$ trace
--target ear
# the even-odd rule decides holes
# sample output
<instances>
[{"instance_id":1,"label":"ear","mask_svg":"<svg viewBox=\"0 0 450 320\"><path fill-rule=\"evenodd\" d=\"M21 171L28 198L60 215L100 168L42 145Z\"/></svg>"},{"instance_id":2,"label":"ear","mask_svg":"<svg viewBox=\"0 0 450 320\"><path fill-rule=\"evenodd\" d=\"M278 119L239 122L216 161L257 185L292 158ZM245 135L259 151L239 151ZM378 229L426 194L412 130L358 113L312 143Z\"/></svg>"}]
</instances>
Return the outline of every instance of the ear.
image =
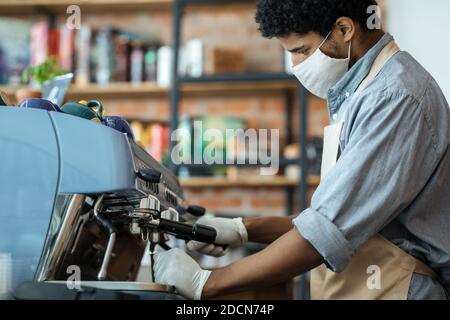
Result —
<instances>
[{"instance_id":1,"label":"ear","mask_svg":"<svg viewBox=\"0 0 450 320\"><path fill-rule=\"evenodd\" d=\"M356 30L356 28L355 24L353 20L347 17L341 17L337 19L336 23L337 29L340 35L345 42L350 42L353 38L355 34Z\"/></svg>"}]
</instances>

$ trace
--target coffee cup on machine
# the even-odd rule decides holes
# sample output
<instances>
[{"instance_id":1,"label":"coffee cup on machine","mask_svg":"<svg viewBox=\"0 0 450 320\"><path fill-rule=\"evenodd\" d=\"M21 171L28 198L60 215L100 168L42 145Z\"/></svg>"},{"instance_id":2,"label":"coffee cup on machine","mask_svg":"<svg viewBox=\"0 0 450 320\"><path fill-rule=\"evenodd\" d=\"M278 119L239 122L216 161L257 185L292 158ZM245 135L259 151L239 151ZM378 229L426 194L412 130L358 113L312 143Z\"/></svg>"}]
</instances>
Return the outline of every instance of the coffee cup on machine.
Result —
<instances>
[{"instance_id":1,"label":"coffee cup on machine","mask_svg":"<svg viewBox=\"0 0 450 320\"><path fill-rule=\"evenodd\" d=\"M32 99L27 99L22 101L19 105L19 107L24 108L28 108L45 110L48 111L61 112L61 109L55 104L48 100L39 98L30 98Z\"/></svg>"},{"instance_id":2,"label":"coffee cup on machine","mask_svg":"<svg viewBox=\"0 0 450 320\"><path fill-rule=\"evenodd\" d=\"M125 134L126 134L129 139L134 140L134 136L130 126L128 122L126 120L119 116L107 116L103 118L103 123L107 126Z\"/></svg>"},{"instance_id":3,"label":"coffee cup on machine","mask_svg":"<svg viewBox=\"0 0 450 320\"><path fill-rule=\"evenodd\" d=\"M99 101L95 100L90 100L92 101L69 102L63 105L61 109L64 113L68 114L96 122L103 123L103 106Z\"/></svg>"},{"instance_id":4,"label":"coffee cup on machine","mask_svg":"<svg viewBox=\"0 0 450 320\"><path fill-rule=\"evenodd\" d=\"M104 110L103 106L99 101L95 100L90 101L70 102L63 105L62 110L65 113L80 117L89 120L98 122L127 135L128 138L134 140L134 136L130 126L126 120L119 116L104 116Z\"/></svg>"}]
</instances>

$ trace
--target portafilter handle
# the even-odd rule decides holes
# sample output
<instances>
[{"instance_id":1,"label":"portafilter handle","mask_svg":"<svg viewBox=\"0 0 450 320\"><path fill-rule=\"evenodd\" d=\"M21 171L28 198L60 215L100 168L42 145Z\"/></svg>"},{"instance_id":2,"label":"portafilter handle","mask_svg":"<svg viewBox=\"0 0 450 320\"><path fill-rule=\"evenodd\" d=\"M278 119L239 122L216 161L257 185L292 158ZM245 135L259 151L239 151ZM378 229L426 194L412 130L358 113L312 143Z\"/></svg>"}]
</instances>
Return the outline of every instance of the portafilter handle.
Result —
<instances>
[{"instance_id":1,"label":"portafilter handle","mask_svg":"<svg viewBox=\"0 0 450 320\"><path fill-rule=\"evenodd\" d=\"M217 236L217 231L211 227L198 224L191 225L167 219L162 218L160 219L154 219L148 222L148 227L155 229L163 233L171 234L177 238L187 241L197 241L206 243L210 244L214 244Z\"/></svg>"},{"instance_id":2,"label":"portafilter handle","mask_svg":"<svg viewBox=\"0 0 450 320\"><path fill-rule=\"evenodd\" d=\"M201 217L205 215L206 211L206 209L202 207L193 205L190 205L186 210L187 212L196 217Z\"/></svg>"}]
</instances>

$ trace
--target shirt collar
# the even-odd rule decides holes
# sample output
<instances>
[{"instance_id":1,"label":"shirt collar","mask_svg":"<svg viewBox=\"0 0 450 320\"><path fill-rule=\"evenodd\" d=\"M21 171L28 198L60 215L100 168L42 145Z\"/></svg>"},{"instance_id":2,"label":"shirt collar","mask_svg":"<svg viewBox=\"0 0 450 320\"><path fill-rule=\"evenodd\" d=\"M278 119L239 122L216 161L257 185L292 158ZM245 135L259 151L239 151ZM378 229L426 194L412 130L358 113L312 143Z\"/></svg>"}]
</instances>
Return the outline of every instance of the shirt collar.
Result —
<instances>
[{"instance_id":1,"label":"shirt collar","mask_svg":"<svg viewBox=\"0 0 450 320\"><path fill-rule=\"evenodd\" d=\"M390 43L394 38L389 33L385 33L378 43L374 46L360 59L352 67L335 86L330 89L328 93L328 101L330 114L334 114L338 112L341 104L351 95L354 94L357 89L362 82L368 75L375 60L386 45Z\"/></svg>"}]
</instances>

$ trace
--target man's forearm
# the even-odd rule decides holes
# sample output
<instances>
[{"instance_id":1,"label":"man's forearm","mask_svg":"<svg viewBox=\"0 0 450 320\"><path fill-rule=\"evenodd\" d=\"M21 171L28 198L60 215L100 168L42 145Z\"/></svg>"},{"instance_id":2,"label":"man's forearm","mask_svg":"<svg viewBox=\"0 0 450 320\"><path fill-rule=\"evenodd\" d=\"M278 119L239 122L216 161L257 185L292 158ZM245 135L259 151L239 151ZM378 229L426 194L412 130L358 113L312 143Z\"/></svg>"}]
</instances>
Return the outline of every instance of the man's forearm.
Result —
<instances>
[{"instance_id":1,"label":"man's forearm","mask_svg":"<svg viewBox=\"0 0 450 320\"><path fill-rule=\"evenodd\" d=\"M292 220L299 215L293 215L295 216L281 217L268 217L248 218L243 220L245 226L247 230L248 236L248 241L253 242L267 244L271 243L292 229Z\"/></svg>"},{"instance_id":2,"label":"man's forearm","mask_svg":"<svg viewBox=\"0 0 450 320\"><path fill-rule=\"evenodd\" d=\"M323 259L311 244L301 236L297 230L291 228L291 230L259 253L253 255L242 259L224 268L214 270L203 288L202 298L211 298L222 295L246 290L252 288L276 284L308 271L323 263Z\"/></svg>"}]
</instances>

